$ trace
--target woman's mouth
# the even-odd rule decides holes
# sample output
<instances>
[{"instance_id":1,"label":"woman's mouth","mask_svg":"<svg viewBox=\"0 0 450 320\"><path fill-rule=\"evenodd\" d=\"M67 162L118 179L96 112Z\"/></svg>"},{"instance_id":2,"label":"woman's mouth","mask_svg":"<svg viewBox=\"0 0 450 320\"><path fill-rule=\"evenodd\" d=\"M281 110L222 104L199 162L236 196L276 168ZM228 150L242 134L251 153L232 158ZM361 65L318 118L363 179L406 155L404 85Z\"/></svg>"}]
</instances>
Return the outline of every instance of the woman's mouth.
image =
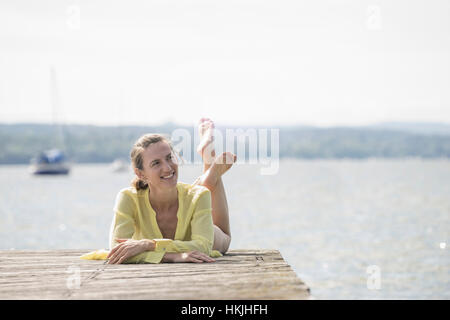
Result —
<instances>
[{"instance_id":1,"label":"woman's mouth","mask_svg":"<svg viewBox=\"0 0 450 320\"><path fill-rule=\"evenodd\" d=\"M168 180L174 177L175 175L175 171L172 172L172 173L166 176L161 176L161 179L166 180Z\"/></svg>"}]
</instances>

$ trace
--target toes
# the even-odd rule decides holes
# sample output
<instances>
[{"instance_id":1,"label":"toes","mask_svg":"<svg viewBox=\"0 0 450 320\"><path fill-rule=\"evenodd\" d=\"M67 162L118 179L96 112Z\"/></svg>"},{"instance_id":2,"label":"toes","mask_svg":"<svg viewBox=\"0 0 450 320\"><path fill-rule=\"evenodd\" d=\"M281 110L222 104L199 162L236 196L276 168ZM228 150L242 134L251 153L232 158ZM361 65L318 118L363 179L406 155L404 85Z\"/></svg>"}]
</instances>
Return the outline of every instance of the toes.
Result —
<instances>
[{"instance_id":1,"label":"toes","mask_svg":"<svg viewBox=\"0 0 450 320\"><path fill-rule=\"evenodd\" d=\"M214 136L213 132L212 131L215 127L213 122L207 118L202 118L201 121L203 122L200 122L198 127L200 136L202 137L207 133L208 136ZM212 130L209 132L208 134L208 130Z\"/></svg>"},{"instance_id":2,"label":"toes","mask_svg":"<svg viewBox=\"0 0 450 320\"><path fill-rule=\"evenodd\" d=\"M212 123L214 122L209 118L202 118L199 120L199 124L204 124L209 122Z\"/></svg>"},{"instance_id":3,"label":"toes","mask_svg":"<svg viewBox=\"0 0 450 320\"><path fill-rule=\"evenodd\" d=\"M217 159L217 163L222 164L233 164L235 161L236 163L237 156L230 152L223 152Z\"/></svg>"},{"instance_id":4,"label":"toes","mask_svg":"<svg viewBox=\"0 0 450 320\"><path fill-rule=\"evenodd\" d=\"M201 118L199 121L199 125L203 126L207 126L209 125L214 126L214 122L209 118Z\"/></svg>"}]
</instances>

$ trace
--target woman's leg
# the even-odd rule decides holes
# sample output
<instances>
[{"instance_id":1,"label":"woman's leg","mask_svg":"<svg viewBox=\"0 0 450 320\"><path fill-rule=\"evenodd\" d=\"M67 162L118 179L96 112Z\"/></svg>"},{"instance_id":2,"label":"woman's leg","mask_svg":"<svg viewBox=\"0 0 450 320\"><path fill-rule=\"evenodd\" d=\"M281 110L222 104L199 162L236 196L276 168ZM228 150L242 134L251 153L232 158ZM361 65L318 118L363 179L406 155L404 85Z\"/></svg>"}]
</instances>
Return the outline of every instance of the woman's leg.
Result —
<instances>
[{"instance_id":1,"label":"woman's leg","mask_svg":"<svg viewBox=\"0 0 450 320\"><path fill-rule=\"evenodd\" d=\"M214 242L213 249L217 250L224 254L228 250L231 240L231 232L230 228L228 207L225 190L221 177L231 166L236 160L236 156L231 153L227 152L216 158L215 156L213 131L215 126L210 119L202 118L199 125L199 130L201 141L197 150L201 154L203 161L203 174L197 179L195 183L205 186L211 191L212 209L212 214L214 226Z\"/></svg>"},{"instance_id":2,"label":"woman's leg","mask_svg":"<svg viewBox=\"0 0 450 320\"><path fill-rule=\"evenodd\" d=\"M213 249L220 251L221 253L225 253L228 249L231 241L231 234L227 201L224 186L221 177L231 166L236 160L236 156L231 153L227 152L216 158L215 160L205 173L204 173L196 180L195 184L202 185L209 189L211 193L212 209L212 216L215 229L214 234L214 242Z\"/></svg>"}]
</instances>

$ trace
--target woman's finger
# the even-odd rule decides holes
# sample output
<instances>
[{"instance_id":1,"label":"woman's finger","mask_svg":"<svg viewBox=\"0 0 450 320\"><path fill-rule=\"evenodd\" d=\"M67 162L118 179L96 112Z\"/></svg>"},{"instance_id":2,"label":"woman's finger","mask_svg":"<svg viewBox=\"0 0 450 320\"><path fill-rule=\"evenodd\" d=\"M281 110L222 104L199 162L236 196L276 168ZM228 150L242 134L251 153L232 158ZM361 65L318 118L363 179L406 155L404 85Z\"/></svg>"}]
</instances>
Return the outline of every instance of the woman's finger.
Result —
<instances>
[{"instance_id":1,"label":"woman's finger","mask_svg":"<svg viewBox=\"0 0 450 320\"><path fill-rule=\"evenodd\" d=\"M202 257L202 259L206 262L212 262L216 261L210 258L211 257L205 256L207 257Z\"/></svg>"},{"instance_id":2,"label":"woman's finger","mask_svg":"<svg viewBox=\"0 0 450 320\"><path fill-rule=\"evenodd\" d=\"M124 243L120 243L116 245L110 252L111 253L112 253L118 250L123 244Z\"/></svg>"},{"instance_id":3,"label":"woman's finger","mask_svg":"<svg viewBox=\"0 0 450 320\"><path fill-rule=\"evenodd\" d=\"M193 255L193 257L199 260L201 260L207 262L213 262L216 260L211 259L208 255L201 253L199 254Z\"/></svg>"},{"instance_id":4,"label":"woman's finger","mask_svg":"<svg viewBox=\"0 0 450 320\"><path fill-rule=\"evenodd\" d=\"M112 264L116 263L123 254L123 250L124 251L126 247L125 246L121 246L111 258L110 261L111 265Z\"/></svg>"},{"instance_id":5,"label":"woman's finger","mask_svg":"<svg viewBox=\"0 0 450 320\"><path fill-rule=\"evenodd\" d=\"M207 262L213 262L216 261L207 255L203 253L199 253L201 252L198 253L193 255L196 259L200 259Z\"/></svg>"},{"instance_id":6,"label":"woman's finger","mask_svg":"<svg viewBox=\"0 0 450 320\"><path fill-rule=\"evenodd\" d=\"M197 259L201 259L205 256L200 253L191 253L191 256L197 258Z\"/></svg>"},{"instance_id":7,"label":"woman's finger","mask_svg":"<svg viewBox=\"0 0 450 320\"><path fill-rule=\"evenodd\" d=\"M109 258L113 256L116 251L117 253L117 251L121 246L122 248L122 244L118 244L120 245L115 246L110 252L107 257Z\"/></svg>"},{"instance_id":8,"label":"woman's finger","mask_svg":"<svg viewBox=\"0 0 450 320\"><path fill-rule=\"evenodd\" d=\"M111 259L114 255L117 250L118 250L118 246L115 247L111 250L107 256L107 259Z\"/></svg>"},{"instance_id":9,"label":"woman's finger","mask_svg":"<svg viewBox=\"0 0 450 320\"><path fill-rule=\"evenodd\" d=\"M111 256L108 261L108 264L114 264L114 263L116 259L117 255L116 254L112 256Z\"/></svg>"},{"instance_id":10,"label":"woman's finger","mask_svg":"<svg viewBox=\"0 0 450 320\"><path fill-rule=\"evenodd\" d=\"M117 264L120 264L124 262L129 257L127 253L126 253L122 255L117 262Z\"/></svg>"}]
</instances>

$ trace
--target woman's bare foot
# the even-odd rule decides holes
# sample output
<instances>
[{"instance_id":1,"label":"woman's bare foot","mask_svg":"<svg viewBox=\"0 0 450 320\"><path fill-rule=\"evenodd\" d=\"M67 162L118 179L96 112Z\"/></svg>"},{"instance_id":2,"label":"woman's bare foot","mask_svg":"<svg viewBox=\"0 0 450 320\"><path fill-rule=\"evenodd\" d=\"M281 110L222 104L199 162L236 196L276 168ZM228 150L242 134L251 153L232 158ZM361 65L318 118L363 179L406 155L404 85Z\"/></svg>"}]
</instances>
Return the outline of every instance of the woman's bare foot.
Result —
<instances>
[{"instance_id":1,"label":"woman's bare foot","mask_svg":"<svg viewBox=\"0 0 450 320\"><path fill-rule=\"evenodd\" d=\"M215 187L219 179L226 171L230 169L233 164L236 162L237 156L230 152L225 152L221 154L221 155L214 159L214 161L209 168L203 175L199 177L198 181L200 185L207 187L211 192Z\"/></svg>"},{"instance_id":2,"label":"woman's bare foot","mask_svg":"<svg viewBox=\"0 0 450 320\"><path fill-rule=\"evenodd\" d=\"M208 118L201 118L199 122L198 128L200 137L200 142L197 148L197 152L200 154L205 165L209 166L213 163L215 159L214 138L214 133L213 135L214 128L214 124L212 120Z\"/></svg>"}]
</instances>

